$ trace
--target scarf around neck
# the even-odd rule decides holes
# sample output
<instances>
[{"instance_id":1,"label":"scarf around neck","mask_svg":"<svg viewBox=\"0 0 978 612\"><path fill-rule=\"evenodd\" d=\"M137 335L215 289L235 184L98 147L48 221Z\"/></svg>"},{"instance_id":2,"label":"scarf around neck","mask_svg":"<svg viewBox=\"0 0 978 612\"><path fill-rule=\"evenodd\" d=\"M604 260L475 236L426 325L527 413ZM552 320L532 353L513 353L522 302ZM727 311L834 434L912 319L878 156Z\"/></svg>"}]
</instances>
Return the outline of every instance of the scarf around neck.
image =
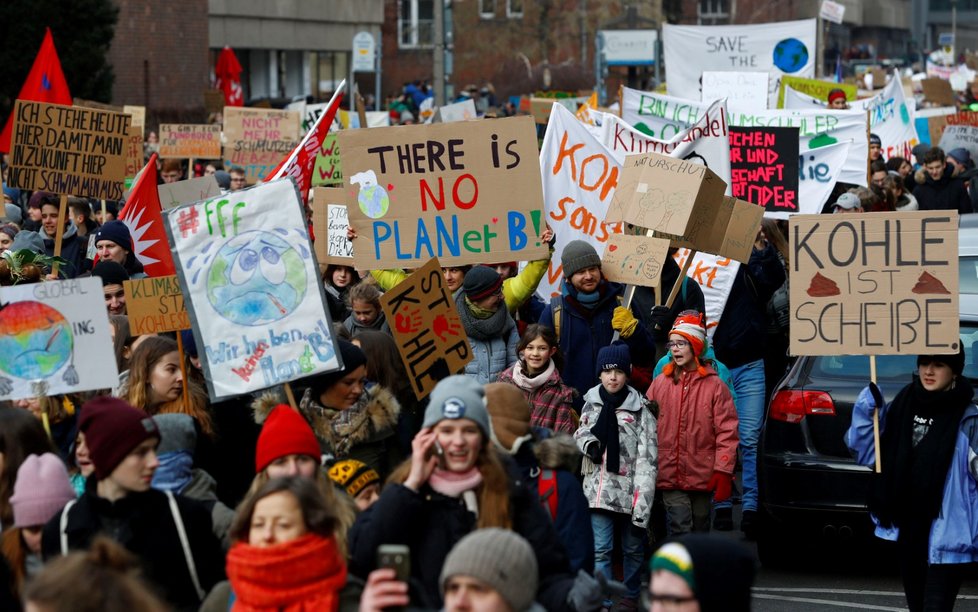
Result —
<instances>
[{"instance_id":1,"label":"scarf around neck","mask_svg":"<svg viewBox=\"0 0 978 612\"><path fill-rule=\"evenodd\" d=\"M525 367L524 363L521 359L514 365L512 374L514 383L524 391L531 392L541 387L548 381L555 370L555 365L552 358L550 359L546 368L540 373L532 376L528 374L528 367Z\"/></svg>"},{"instance_id":2,"label":"scarf around neck","mask_svg":"<svg viewBox=\"0 0 978 612\"><path fill-rule=\"evenodd\" d=\"M605 464L607 473L617 473L620 468L620 450L619 431L616 413L617 409L622 405L629 394L629 388L627 383L622 389L613 394L608 392L603 385L599 386L599 394L603 402L602 408L598 418L591 430L592 434L597 438L601 448L605 450Z\"/></svg>"},{"instance_id":3,"label":"scarf around neck","mask_svg":"<svg viewBox=\"0 0 978 612\"><path fill-rule=\"evenodd\" d=\"M432 489L441 494L450 497L458 497L465 492L476 488L482 483L483 479L481 472L475 466L465 472L460 473L451 471L436 467L429 478L428 482Z\"/></svg>"},{"instance_id":4,"label":"scarf around neck","mask_svg":"<svg viewBox=\"0 0 978 612\"><path fill-rule=\"evenodd\" d=\"M338 552L335 538L308 533L297 539L267 547L257 547L243 542L233 545L227 556L227 575L236 598L232 610L246 612L311 612L321 610L336 612L339 606L339 591L346 585L347 571L345 562Z\"/></svg>"},{"instance_id":5,"label":"scarf around neck","mask_svg":"<svg viewBox=\"0 0 978 612\"><path fill-rule=\"evenodd\" d=\"M464 293L460 293L456 300L456 305L463 325L468 336L480 341L487 341L499 337L503 337L504 332L513 324L507 308L502 304L489 318L477 318L469 307Z\"/></svg>"}]
</instances>

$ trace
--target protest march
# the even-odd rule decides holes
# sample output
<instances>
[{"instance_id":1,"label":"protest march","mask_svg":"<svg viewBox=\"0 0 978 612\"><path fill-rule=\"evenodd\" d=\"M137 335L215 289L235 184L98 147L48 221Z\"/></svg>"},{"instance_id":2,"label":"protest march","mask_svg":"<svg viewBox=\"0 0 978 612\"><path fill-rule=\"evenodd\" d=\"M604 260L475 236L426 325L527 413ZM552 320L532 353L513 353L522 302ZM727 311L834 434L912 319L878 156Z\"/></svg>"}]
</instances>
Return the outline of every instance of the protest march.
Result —
<instances>
[{"instance_id":1,"label":"protest march","mask_svg":"<svg viewBox=\"0 0 978 612\"><path fill-rule=\"evenodd\" d=\"M802 532L776 514L802 498L855 513L866 536L891 542L893 592L913 610L951 610L978 568L978 406L978 315L973 213L978 212L978 54L935 52L921 65L868 64L850 75L823 65L822 18L710 26L672 23L603 39L604 70L647 43L657 50L656 78L569 91L535 86L498 98L490 85L447 97L423 80L382 96L379 57L376 97L364 100L361 79L327 81L328 96L245 99L240 72L266 70L221 49L197 114L71 97L58 47L67 33L47 30L20 94L10 101L0 141L4 203L0 236L0 610L363 610L668 610L751 610L754 578ZM846 470L848 502L817 500L829 481L790 471L804 464Z\"/></svg>"}]
</instances>

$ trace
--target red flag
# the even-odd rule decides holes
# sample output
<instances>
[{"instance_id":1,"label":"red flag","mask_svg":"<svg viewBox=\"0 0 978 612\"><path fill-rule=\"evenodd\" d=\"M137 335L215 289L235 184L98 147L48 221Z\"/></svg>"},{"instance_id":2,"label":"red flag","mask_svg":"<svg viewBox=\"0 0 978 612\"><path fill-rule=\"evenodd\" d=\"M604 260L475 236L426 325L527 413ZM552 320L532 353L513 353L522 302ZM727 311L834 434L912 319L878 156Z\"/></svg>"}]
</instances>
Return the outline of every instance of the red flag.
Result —
<instances>
[{"instance_id":1,"label":"red flag","mask_svg":"<svg viewBox=\"0 0 978 612\"><path fill-rule=\"evenodd\" d=\"M316 158L329 131L342 98L342 91L345 85L345 79L338 86L327 107L297 146L269 175L265 182L291 175L295 180L301 196L305 199L311 186L312 177Z\"/></svg>"},{"instance_id":2,"label":"red flag","mask_svg":"<svg viewBox=\"0 0 978 612\"><path fill-rule=\"evenodd\" d=\"M230 47L226 46L219 54L215 68L216 88L223 91L226 106L243 106L244 100L240 80L242 68L233 51Z\"/></svg>"},{"instance_id":3,"label":"red flag","mask_svg":"<svg viewBox=\"0 0 978 612\"><path fill-rule=\"evenodd\" d=\"M157 185L157 154L154 153L149 161L140 173L119 216L129 229L134 245L134 253L143 266L148 277L170 276L176 273L164 227Z\"/></svg>"},{"instance_id":4,"label":"red flag","mask_svg":"<svg viewBox=\"0 0 978 612\"><path fill-rule=\"evenodd\" d=\"M22 100L68 105L72 105L72 99L54 44L50 28L47 28L42 44L30 72L21 89L17 99ZM12 113L8 117L0 137L0 152L10 152L13 117Z\"/></svg>"}]
</instances>

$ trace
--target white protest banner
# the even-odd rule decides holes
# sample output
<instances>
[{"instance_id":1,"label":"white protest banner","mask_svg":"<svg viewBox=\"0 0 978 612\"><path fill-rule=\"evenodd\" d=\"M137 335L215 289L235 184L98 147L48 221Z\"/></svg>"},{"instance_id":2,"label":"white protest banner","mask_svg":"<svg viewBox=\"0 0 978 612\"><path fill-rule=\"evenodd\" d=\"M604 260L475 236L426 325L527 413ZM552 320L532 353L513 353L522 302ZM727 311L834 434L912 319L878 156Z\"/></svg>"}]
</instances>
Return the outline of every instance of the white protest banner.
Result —
<instances>
[{"instance_id":1,"label":"white protest banner","mask_svg":"<svg viewBox=\"0 0 978 612\"><path fill-rule=\"evenodd\" d=\"M719 322L734 282L740 263L732 259L701 252L695 252L692 262L687 271L687 276L699 284L704 296L708 335L711 339ZM681 248L673 255L681 269L690 253L689 249Z\"/></svg>"},{"instance_id":2,"label":"white protest banner","mask_svg":"<svg viewBox=\"0 0 978 612\"><path fill-rule=\"evenodd\" d=\"M971 155L972 159L978 159L978 127L967 125L949 125L945 127L940 139L939 145L946 153L956 148L965 148Z\"/></svg>"},{"instance_id":3,"label":"white protest banner","mask_svg":"<svg viewBox=\"0 0 978 612\"><path fill-rule=\"evenodd\" d=\"M845 11L845 5L829 0L822 0L820 6L819 17L827 21L838 24L842 24Z\"/></svg>"},{"instance_id":4,"label":"white protest banner","mask_svg":"<svg viewBox=\"0 0 978 612\"><path fill-rule=\"evenodd\" d=\"M699 77L705 71L761 71L770 73L769 103L774 107L781 74L809 77L814 76L816 55L816 19L745 25L713 26L687 26L663 24L663 43L666 81L669 95L696 100L701 99Z\"/></svg>"},{"instance_id":5,"label":"white protest banner","mask_svg":"<svg viewBox=\"0 0 978 612\"><path fill-rule=\"evenodd\" d=\"M705 114L710 104L693 100L621 87L621 120L646 135L662 140L668 140L697 122Z\"/></svg>"},{"instance_id":6,"label":"white protest banner","mask_svg":"<svg viewBox=\"0 0 978 612\"><path fill-rule=\"evenodd\" d=\"M0 287L0 401L114 388L118 385L118 373L100 278L89 277L70 280Z\"/></svg>"},{"instance_id":7,"label":"white protest banner","mask_svg":"<svg viewBox=\"0 0 978 612\"><path fill-rule=\"evenodd\" d=\"M768 108L768 84L769 74L765 72L736 72L704 71L702 75L702 102L709 103L725 97L728 108L749 110L764 109Z\"/></svg>"},{"instance_id":8,"label":"white protest banner","mask_svg":"<svg viewBox=\"0 0 978 612\"><path fill-rule=\"evenodd\" d=\"M200 201L221 195L221 190L215 178L210 176L197 177L172 183L164 183L157 186L161 206L165 209L172 208L181 204Z\"/></svg>"},{"instance_id":9,"label":"white protest banner","mask_svg":"<svg viewBox=\"0 0 978 612\"><path fill-rule=\"evenodd\" d=\"M907 104L903 85L898 73L894 73L889 82L880 93L871 98L855 101L851 107L868 111L870 115L870 130L881 138L883 158L889 158L895 156L911 159L912 149L919 142L915 128L915 103Z\"/></svg>"},{"instance_id":10,"label":"white protest banner","mask_svg":"<svg viewBox=\"0 0 978 612\"><path fill-rule=\"evenodd\" d=\"M164 211L165 225L181 287L190 316L212 401L341 368L320 275L309 236L302 202L293 179L285 178L214 198Z\"/></svg>"},{"instance_id":11,"label":"white protest banner","mask_svg":"<svg viewBox=\"0 0 978 612\"><path fill-rule=\"evenodd\" d=\"M432 123L446 123L471 120L478 118L474 100L469 99L464 101L446 105L437 108L434 113Z\"/></svg>"},{"instance_id":12,"label":"white protest banner","mask_svg":"<svg viewBox=\"0 0 978 612\"><path fill-rule=\"evenodd\" d=\"M784 93L782 109L808 109L815 108L824 109L828 107L826 101L796 90L787 84L782 86Z\"/></svg>"},{"instance_id":13,"label":"white protest banner","mask_svg":"<svg viewBox=\"0 0 978 612\"><path fill-rule=\"evenodd\" d=\"M817 148L799 152L799 213L816 214L820 212L830 196L846 161L852 141L845 141ZM765 216L776 218L787 218L788 215L770 213Z\"/></svg>"}]
</instances>

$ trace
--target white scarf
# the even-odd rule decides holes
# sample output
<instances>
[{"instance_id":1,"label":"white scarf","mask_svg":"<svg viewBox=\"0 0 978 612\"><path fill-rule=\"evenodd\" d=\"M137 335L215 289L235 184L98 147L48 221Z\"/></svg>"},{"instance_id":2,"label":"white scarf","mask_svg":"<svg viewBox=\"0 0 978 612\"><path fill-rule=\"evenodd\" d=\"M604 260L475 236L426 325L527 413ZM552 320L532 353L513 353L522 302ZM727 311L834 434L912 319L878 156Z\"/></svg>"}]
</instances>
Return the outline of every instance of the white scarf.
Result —
<instances>
[{"instance_id":1,"label":"white scarf","mask_svg":"<svg viewBox=\"0 0 978 612\"><path fill-rule=\"evenodd\" d=\"M549 359L547 368L542 372L534 377L530 377L524 374L523 366L524 362L521 360L517 361L513 369L513 379L517 386L526 391L531 392L542 386L546 382L548 381L555 369L555 365L553 359Z\"/></svg>"}]
</instances>

